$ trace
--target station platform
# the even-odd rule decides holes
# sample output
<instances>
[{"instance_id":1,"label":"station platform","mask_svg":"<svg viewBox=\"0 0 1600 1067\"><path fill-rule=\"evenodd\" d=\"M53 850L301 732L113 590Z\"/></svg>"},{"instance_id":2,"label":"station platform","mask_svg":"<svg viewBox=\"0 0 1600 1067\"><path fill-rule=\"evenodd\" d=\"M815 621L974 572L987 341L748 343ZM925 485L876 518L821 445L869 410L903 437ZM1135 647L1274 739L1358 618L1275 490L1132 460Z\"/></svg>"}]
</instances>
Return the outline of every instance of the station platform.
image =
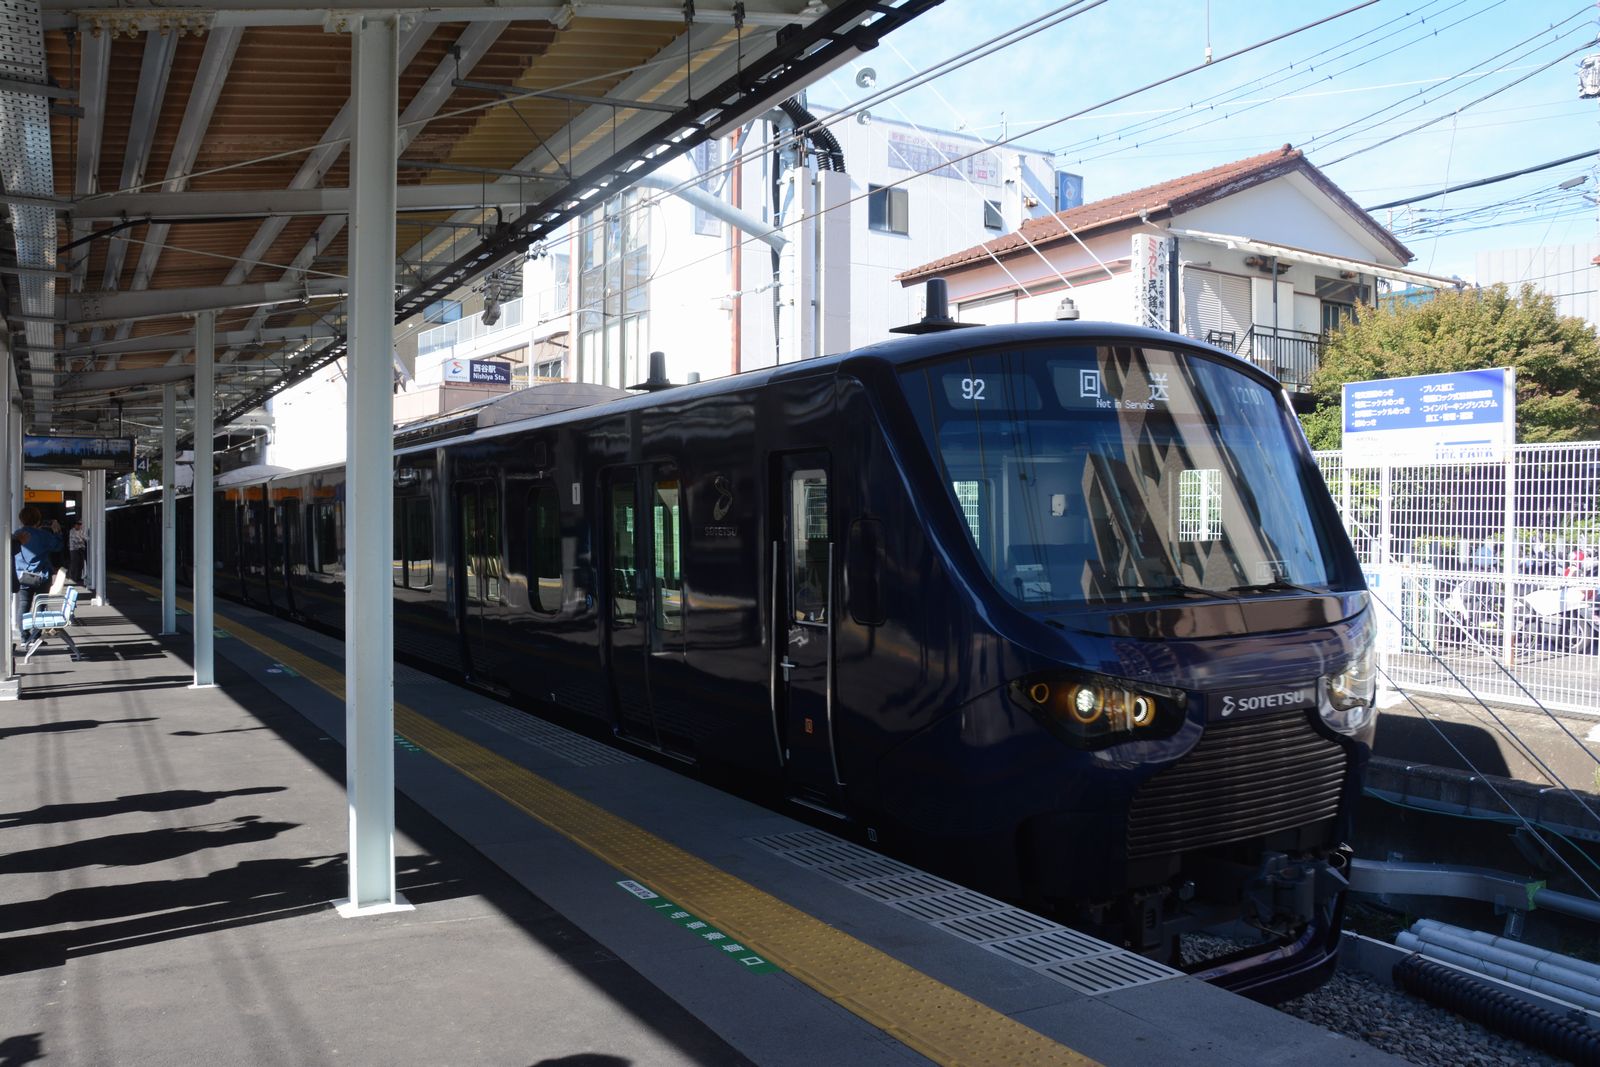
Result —
<instances>
[{"instance_id":1,"label":"station platform","mask_svg":"<svg viewBox=\"0 0 1600 1067\"><path fill-rule=\"evenodd\" d=\"M398 887L416 910L344 920L330 903L346 893L342 643L237 604L218 603L217 689L189 689L188 633L162 639L151 587L124 577L111 587L113 608L81 610L78 662L52 642L22 668L22 699L0 705L0 1063L137 1064L188 1062L407 1064L710 1064L1399 1063L1371 1049L899 863L669 769L415 670L395 668Z\"/></svg>"}]
</instances>

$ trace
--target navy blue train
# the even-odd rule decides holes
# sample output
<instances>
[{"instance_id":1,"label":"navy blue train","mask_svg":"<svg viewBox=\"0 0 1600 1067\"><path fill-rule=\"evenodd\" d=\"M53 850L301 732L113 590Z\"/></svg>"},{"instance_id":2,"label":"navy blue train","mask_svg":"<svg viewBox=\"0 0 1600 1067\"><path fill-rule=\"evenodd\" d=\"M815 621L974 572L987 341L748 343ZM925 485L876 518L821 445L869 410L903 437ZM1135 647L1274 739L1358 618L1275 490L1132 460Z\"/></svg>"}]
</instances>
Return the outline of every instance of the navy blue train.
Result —
<instances>
[{"instance_id":1,"label":"navy blue train","mask_svg":"<svg viewBox=\"0 0 1600 1067\"><path fill-rule=\"evenodd\" d=\"M969 884L1044 907L1151 955L1170 957L1179 934L1243 918L1263 943L1202 965L1199 973L1225 986L1269 998L1316 983L1331 969L1340 922L1346 839L1372 734L1374 620L1357 561L1280 386L1236 356L1164 333L1101 324L1045 323L929 333L813 361L639 395L583 385L542 385L396 434L394 537L395 634L399 650L476 684L591 722L625 742L778 786L787 800L836 815L863 838ZM225 486L216 491L216 590L334 630L344 626L341 576L346 515L344 470L332 467ZM158 509L148 500L116 510L109 543L123 564L158 570Z\"/></svg>"}]
</instances>

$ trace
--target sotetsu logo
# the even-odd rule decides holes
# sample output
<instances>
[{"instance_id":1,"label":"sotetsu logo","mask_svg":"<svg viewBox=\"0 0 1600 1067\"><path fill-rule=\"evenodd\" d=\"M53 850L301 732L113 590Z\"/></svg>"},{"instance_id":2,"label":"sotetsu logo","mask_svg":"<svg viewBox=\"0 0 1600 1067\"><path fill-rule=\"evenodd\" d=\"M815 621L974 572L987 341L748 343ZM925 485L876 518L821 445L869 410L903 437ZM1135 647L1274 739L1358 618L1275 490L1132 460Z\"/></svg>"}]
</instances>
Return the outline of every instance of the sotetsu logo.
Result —
<instances>
[{"instance_id":1,"label":"sotetsu logo","mask_svg":"<svg viewBox=\"0 0 1600 1067\"><path fill-rule=\"evenodd\" d=\"M1310 702L1313 696L1311 690L1303 688L1275 693L1235 698L1230 695L1223 696L1220 713L1223 718L1231 716L1235 711L1248 712L1290 706L1302 705Z\"/></svg>"}]
</instances>

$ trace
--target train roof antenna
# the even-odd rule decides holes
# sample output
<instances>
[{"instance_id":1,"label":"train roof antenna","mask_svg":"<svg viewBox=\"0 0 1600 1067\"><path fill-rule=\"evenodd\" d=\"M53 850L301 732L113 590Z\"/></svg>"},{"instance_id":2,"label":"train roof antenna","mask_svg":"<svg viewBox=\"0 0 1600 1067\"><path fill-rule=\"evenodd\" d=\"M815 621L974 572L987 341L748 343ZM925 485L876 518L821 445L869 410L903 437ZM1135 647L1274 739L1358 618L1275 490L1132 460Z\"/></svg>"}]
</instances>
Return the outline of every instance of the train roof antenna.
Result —
<instances>
[{"instance_id":1,"label":"train roof antenna","mask_svg":"<svg viewBox=\"0 0 1600 1067\"><path fill-rule=\"evenodd\" d=\"M645 382L627 387L632 390L652 392L671 388L675 385L668 378L666 372L666 357L663 351L652 351L649 355L649 375Z\"/></svg>"},{"instance_id":2,"label":"train roof antenna","mask_svg":"<svg viewBox=\"0 0 1600 1067\"><path fill-rule=\"evenodd\" d=\"M948 309L948 296L946 280L934 277L927 282L925 292L925 312L923 318L916 322L893 328L889 332L909 334L922 334L974 326L979 324L958 321L950 317Z\"/></svg>"}]
</instances>

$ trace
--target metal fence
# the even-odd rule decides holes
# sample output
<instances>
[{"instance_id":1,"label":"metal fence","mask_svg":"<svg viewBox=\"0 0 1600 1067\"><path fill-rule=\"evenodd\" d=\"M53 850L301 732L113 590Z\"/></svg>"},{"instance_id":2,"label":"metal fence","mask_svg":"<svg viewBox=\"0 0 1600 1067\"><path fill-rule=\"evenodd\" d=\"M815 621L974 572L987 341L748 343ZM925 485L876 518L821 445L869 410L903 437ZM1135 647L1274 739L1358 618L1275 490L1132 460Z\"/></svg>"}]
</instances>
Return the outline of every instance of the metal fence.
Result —
<instances>
[{"instance_id":1,"label":"metal fence","mask_svg":"<svg viewBox=\"0 0 1600 1067\"><path fill-rule=\"evenodd\" d=\"M1506 461L1346 467L1342 452L1318 452L1319 465L1341 511L1373 592L1381 600L1380 661L1389 678L1409 689L1463 695L1469 689L1482 698L1600 715L1600 628L1596 592L1600 585L1600 442L1562 445L1519 445Z\"/></svg>"}]
</instances>

